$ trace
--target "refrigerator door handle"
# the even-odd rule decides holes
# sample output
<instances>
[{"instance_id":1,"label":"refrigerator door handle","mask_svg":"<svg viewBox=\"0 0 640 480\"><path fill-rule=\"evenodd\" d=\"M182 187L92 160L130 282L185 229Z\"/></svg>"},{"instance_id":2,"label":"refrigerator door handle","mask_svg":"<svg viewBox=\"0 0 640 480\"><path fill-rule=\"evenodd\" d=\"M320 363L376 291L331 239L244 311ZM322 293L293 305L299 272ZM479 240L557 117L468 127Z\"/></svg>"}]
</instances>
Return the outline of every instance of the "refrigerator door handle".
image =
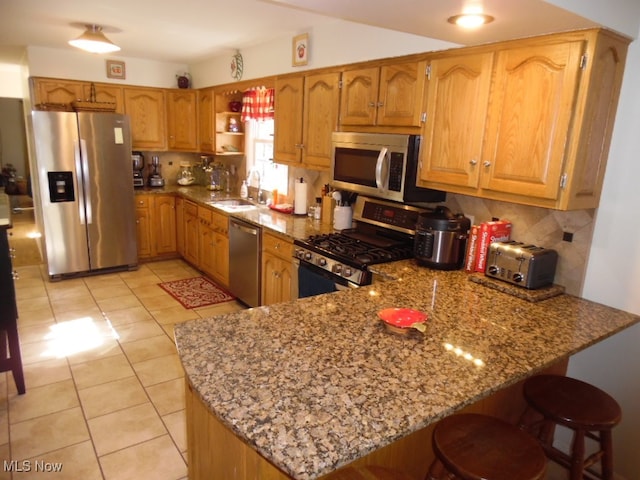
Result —
<instances>
[{"instance_id":1,"label":"refrigerator door handle","mask_svg":"<svg viewBox=\"0 0 640 480\"><path fill-rule=\"evenodd\" d=\"M84 197L86 216L86 224L92 224L92 216L91 193L91 187L89 175L89 166L87 148L86 144L86 140L80 138L80 153L82 164L82 176L84 193Z\"/></svg>"},{"instance_id":2,"label":"refrigerator door handle","mask_svg":"<svg viewBox=\"0 0 640 480\"><path fill-rule=\"evenodd\" d=\"M74 155L76 171L76 177L79 184L79 179L82 172L81 153L81 147L79 141L74 141ZM81 225L86 225L85 204L84 196L77 190L78 186L76 186L76 191L81 194L77 195L78 202L78 206L79 220Z\"/></svg>"}]
</instances>

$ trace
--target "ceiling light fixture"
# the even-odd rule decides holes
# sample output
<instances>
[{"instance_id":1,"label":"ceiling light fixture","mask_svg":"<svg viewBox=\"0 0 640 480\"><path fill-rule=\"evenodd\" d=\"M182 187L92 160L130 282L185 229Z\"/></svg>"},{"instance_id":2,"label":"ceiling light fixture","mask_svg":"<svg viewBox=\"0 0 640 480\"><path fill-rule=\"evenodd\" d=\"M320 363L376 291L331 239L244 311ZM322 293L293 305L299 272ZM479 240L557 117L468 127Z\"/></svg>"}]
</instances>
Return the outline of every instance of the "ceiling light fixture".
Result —
<instances>
[{"instance_id":1,"label":"ceiling light fixture","mask_svg":"<svg viewBox=\"0 0 640 480\"><path fill-rule=\"evenodd\" d=\"M120 50L120 48L108 39L106 37L102 32L102 27L95 25L86 25L86 31L77 38L68 42L71 45L80 49L93 53L99 53L97 54L115 52Z\"/></svg>"},{"instance_id":2,"label":"ceiling light fixture","mask_svg":"<svg viewBox=\"0 0 640 480\"><path fill-rule=\"evenodd\" d=\"M470 28L468 29L476 28L489 23L495 19L492 16L480 13L465 13L467 14L456 15L448 18L448 22L459 26L463 28Z\"/></svg>"}]
</instances>

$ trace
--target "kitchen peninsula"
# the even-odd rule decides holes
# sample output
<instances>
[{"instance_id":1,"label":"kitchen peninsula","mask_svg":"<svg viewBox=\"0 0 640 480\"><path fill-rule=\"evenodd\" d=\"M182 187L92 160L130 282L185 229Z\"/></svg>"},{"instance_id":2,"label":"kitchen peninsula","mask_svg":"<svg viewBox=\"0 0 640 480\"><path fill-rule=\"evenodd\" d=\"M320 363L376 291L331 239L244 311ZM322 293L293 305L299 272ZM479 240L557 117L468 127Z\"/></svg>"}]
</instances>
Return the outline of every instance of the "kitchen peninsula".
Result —
<instances>
[{"instance_id":1,"label":"kitchen peninsula","mask_svg":"<svg viewBox=\"0 0 640 480\"><path fill-rule=\"evenodd\" d=\"M428 436L430 426L440 418L465 408L479 408L485 398L499 395L528 376L563 363L571 355L640 321L640 317L566 294L535 303L471 282L463 271L445 272L419 267L411 260L375 266L380 276L388 279L369 286L180 324L175 329L176 342L186 375L189 478L318 479L352 462L384 464L402 468L418 478L426 471L430 455ZM386 332L376 313L387 307L409 307L428 313L426 332L402 337Z\"/></svg>"}]
</instances>

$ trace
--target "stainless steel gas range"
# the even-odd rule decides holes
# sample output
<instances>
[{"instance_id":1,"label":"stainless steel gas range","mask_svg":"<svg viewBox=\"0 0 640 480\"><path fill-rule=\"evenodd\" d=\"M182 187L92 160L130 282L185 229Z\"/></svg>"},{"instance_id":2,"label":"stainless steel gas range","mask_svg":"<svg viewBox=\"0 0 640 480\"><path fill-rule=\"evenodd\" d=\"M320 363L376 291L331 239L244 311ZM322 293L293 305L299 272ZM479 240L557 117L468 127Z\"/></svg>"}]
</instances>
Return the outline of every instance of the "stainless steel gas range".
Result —
<instances>
[{"instance_id":1,"label":"stainless steel gas range","mask_svg":"<svg viewBox=\"0 0 640 480\"><path fill-rule=\"evenodd\" d=\"M395 261L413 257L415 228L418 216L424 209L360 195L353 206L354 228L332 233L312 236L303 240L295 240L295 258L299 261L298 274L299 298L333 291L347 287L354 288L370 284L373 278L368 266L376 264Z\"/></svg>"}]
</instances>

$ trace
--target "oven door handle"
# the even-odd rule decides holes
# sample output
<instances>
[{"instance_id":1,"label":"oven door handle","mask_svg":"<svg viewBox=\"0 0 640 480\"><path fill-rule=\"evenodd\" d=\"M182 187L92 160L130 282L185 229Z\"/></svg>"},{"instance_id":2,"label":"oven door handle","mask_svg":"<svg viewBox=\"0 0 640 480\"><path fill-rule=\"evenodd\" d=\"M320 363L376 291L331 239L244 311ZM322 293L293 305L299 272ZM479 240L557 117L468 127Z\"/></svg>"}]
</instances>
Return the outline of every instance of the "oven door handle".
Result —
<instances>
[{"instance_id":1,"label":"oven door handle","mask_svg":"<svg viewBox=\"0 0 640 480\"><path fill-rule=\"evenodd\" d=\"M388 177L388 151L387 147L382 147L379 154L376 165L375 175L376 185L379 190L383 190L385 189Z\"/></svg>"}]
</instances>

